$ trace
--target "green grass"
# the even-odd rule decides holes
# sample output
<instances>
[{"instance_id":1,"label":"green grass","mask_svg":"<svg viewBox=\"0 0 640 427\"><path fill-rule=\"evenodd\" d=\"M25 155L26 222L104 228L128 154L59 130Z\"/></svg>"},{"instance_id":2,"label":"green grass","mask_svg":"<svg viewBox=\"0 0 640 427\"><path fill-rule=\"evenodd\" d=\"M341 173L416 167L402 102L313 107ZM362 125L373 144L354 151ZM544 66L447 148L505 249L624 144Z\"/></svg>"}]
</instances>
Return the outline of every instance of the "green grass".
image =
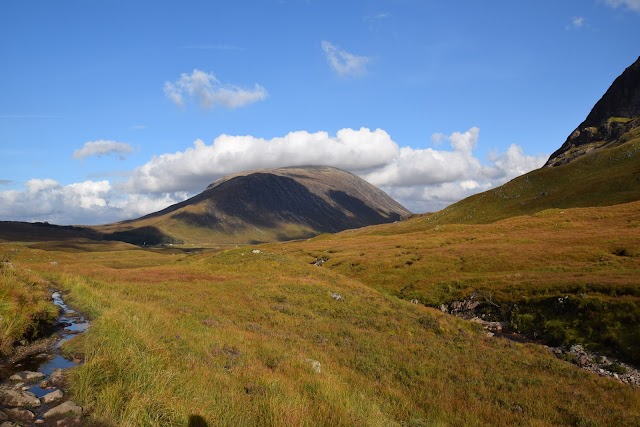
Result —
<instances>
[{"instance_id":1,"label":"green grass","mask_svg":"<svg viewBox=\"0 0 640 427\"><path fill-rule=\"evenodd\" d=\"M515 216L530 215L548 209L563 209L579 207L608 206L640 200L640 125L621 137L619 146L598 151L574 160L566 165L539 169L514 179L500 187L470 197L428 216L430 224L487 223Z\"/></svg>"}]
</instances>

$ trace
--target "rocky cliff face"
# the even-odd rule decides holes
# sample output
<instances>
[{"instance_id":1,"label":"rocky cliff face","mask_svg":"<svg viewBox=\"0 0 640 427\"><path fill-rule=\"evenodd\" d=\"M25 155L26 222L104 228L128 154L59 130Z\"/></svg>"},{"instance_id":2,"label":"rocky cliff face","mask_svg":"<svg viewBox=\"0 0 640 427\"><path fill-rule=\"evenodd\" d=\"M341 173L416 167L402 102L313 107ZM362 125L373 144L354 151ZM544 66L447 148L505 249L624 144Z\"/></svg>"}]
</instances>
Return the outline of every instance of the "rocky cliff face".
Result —
<instances>
[{"instance_id":1,"label":"rocky cliff face","mask_svg":"<svg viewBox=\"0 0 640 427\"><path fill-rule=\"evenodd\" d=\"M551 155L545 166L549 167L558 166L568 163L577 158L592 151L615 146L623 142L620 137L634 128L640 126L640 57L635 63L626 69L613 83L604 95L596 104L588 116L572 133L561 147Z\"/></svg>"}]
</instances>

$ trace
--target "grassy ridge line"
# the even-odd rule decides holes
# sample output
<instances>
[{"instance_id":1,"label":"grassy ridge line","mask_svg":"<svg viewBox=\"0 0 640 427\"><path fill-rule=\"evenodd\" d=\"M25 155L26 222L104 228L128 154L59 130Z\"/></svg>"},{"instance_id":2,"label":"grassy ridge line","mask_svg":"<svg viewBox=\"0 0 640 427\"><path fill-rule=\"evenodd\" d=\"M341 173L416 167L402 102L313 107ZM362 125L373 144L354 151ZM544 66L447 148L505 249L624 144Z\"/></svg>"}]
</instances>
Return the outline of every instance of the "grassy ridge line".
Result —
<instances>
[{"instance_id":1,"label":"grassy ridge line","mask_svg":"<svg viewBox=\"0 0 640 427\"><path fill-rule=\"evenodd\" d=\"M512 317L527 333L535 327L555 344L584 343L599 351L614 351L633 361L640 361L640 282L640 202L607 207L541 211L533 216L517 217L482 225L434 224L424 218L416 218L397 224L373 227L310 240L271 247L287 251L310 263L319 257L327 261L323 266L384 292L406 299L416 298L426 305L435 306L478 294L509 312L516 305L520 308L509 315L533 315L534 319ZM568 307L555 307L554 299L571 295Z\"/></svg>"},{"instance_id":2,"label":"grassy ridge line","mask_svg":"<svg viewBox=\"0 0 640 427\"><path fill-rule=\"evenodd\" d=\"M471 223L487 223L515 216L530 215L543 210L554 208L567 208L601 206L607 206L640 200L640 126L620 137L621 145L588 154L562 166L541 168L516 178L500 187L469 197L429 216L430 223L442 224Z\"/></svg>"},{"instance_id":3,"label":"grassy ridge line","mask_svg":"<svg viewBox=\"0 0 640 427\"><path fill-rule=\"evenodd\" d=\"M86 354L86 363L75 372L72 381L76 399L93 411L94 417L120 426L155 425L185 425L192 414L202 416L212 425L328 425L471 425L629 425L640 420L640 396L636 391L580 371L556 359L538 347L488 339L468 324L426 307L417 306L376 291L340 273L312 266L284 245L255 254L245 247L212 255L180 256L128 250L77 253L57 252L53 244L46 249L24 252L20 261L58 281L69 293L68 300L96 316L90 329L70 350ZM307 358L321 362L321 373L315 373ZM344 297L341 302L330 297L334 291Z\"/></svg>"}]
</instances>

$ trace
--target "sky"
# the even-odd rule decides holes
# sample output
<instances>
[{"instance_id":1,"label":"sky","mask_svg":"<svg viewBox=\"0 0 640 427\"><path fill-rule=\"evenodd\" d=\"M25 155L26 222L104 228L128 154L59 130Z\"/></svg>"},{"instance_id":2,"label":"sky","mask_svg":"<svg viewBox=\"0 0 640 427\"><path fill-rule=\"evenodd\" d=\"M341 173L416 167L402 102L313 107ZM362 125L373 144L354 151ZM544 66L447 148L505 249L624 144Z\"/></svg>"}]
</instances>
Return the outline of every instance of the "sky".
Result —
<instances>
[{"instance_id":1,"label":"sky","mask_svg":"<svg viewBox=\"0 0 640 427\"><path fill-rule=\"evenodd\" d=\"M0 220L43 221L59 224L100 224L138 217L195 195L221 176L242 170L301 165L329 165L348 170L378 186L415 213L435 211L472 194L489 189L539 167L563 143L619 74L640 56L640 0L435 1L429 0L237 0L233 1L63 0L2 0L0 10Z\"/></svg>"}]
</instances>

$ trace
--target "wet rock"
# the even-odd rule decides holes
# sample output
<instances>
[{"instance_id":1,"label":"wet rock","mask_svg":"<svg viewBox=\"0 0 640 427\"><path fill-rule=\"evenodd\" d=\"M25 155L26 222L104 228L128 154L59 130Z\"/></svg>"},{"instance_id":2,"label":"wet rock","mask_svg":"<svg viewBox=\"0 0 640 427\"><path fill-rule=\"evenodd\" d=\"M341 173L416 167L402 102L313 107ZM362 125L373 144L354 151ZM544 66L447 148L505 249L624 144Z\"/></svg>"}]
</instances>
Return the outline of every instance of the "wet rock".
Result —
<instances>
[{"instance_id":1,"label":"wet rock","mask_svg":"<svg viewBox=\"0 0 640 427\"><path fill-rule=\"evenodd\" d=\"M48 418L59 415L64 415L69 414L81 416L83 413L83 409L73 401L67 401L53 408L46 412L43 416L45 419Z\"/></svg>"},{"instance_id":2,"label":"wet rock","mask_svg":"<svg viewBox=\"0 0 640 427\"><path fill-rule=\"evenodd\" d=\"M7 386L0 386L0 406L23 407L36 407L41 405L40 400L32 393L20 390L15 389Z\"/></svg>"},{"instance_id":3,"label":"wet rock","mask_svg":"<svg viewBox=\"0 0 640 427\"><path fill-rule=\"evenodd\" d=\"M41 380L45 378L45 374L40 372L26 371L21 371L11 376L9 379L13 381L32 382Z\"/></svg>"},{"instance_id":4,"label":"wet rock","mask_svg":"<svg viewBox=\"0 0 640 427\"><path fill-rule=\"evenodd\" d=\"M50 389L55 388L51 386L48 380L44 380L39 383L39 387L46 390L46 389Z\"/></svg>"},{"instance_id":5,"label":"wet rock","mask_svg":"<svg viewBox=\"0 0 640 427\"><path fill-rule=\"evenodd\" d=\"M50 387L58 387L58 388L63 386L65 381L65 374L63 370L61 369L55 369L49 378L48 383Z\"/></svg>"},{"instance_id":6,"label":"wet rock","mask_svg":"<svg viewBox=\"0 0 640 427\"><path fill-rule=\"evenodd\" d=\"M35 414L29 410L17 408L13 408L9 409L5 409L5 412L12 420L23 423L32 423L35 418Z\"/></svg>"},{"instance_id":7,"label":"wet rock","mask_svg":"<svg viewBox=\"0 0 640 427\"><path fill-rule=\"evenodd\" d=\"M59 389L45 395L41 398L43 403L47 404L50 403L54 402L63 398L64 397L64 393L60 390Z\"/></svg>"}]
</instances>

